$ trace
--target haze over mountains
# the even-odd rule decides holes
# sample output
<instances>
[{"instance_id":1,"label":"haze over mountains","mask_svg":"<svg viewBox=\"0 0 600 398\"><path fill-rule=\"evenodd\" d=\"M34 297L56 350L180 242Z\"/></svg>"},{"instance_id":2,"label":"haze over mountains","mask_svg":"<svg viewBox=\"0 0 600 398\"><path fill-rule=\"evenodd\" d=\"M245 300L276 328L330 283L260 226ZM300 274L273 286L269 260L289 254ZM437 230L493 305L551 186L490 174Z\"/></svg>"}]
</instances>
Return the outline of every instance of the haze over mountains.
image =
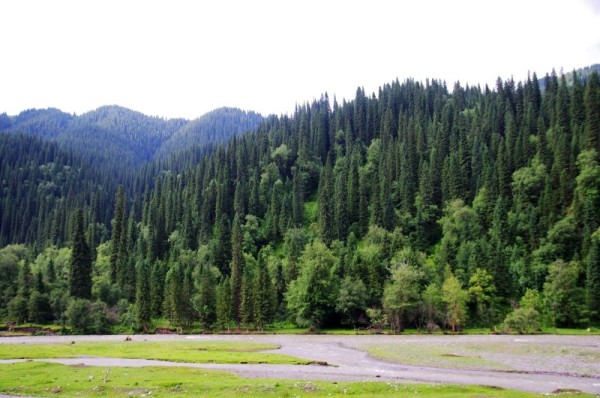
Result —
<instances>
[{"instance_id":1,"label":"haze over mountains","mask_svg":"<svg viewBox=\"0 0 600 398\"><path fill-rule=\"evenodd\" d=\"M233 136L255 129L262 120L262 116L254 112L248 112L233 108L219 108L194 120L176 119L166 119L148 116L136 111L117 106L104 106L95 110L76 116L54 109L26 110L13 117L4 114L0 115L0 132L26 134L57 142L60 147L71 149L80 154L93 159L93 163L111 161L115 155L122 166L135 168L154 159L163 158L180 150L221 144Z\"/></svg>"}]
</instances>

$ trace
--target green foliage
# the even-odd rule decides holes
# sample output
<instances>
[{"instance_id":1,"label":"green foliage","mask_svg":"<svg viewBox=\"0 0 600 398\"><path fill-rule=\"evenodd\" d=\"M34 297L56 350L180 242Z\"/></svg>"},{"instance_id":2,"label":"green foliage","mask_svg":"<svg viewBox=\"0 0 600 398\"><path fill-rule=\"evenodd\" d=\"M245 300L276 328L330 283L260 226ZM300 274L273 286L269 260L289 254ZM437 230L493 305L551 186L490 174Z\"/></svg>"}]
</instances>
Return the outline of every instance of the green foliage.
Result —
<instances>
[{"instance_id":1,"label":"green foliage","mask_svg":"<svg viewBox=\"0 0 600 398\"><path fill-rule=\"evenodd\" d=\"M523 334L539 332L540 331L539 314L535 309L529 308L517 308L510 313L504 320L504 326L508 331Z\"/></svg>"},{"instance_id":2,"label":"green foliage","mask_svg":"<svg viewBox=\"0 0 600 398\"><path fill-rule=\"evenodd\" d=\"M466 305L468 298L468 291L463 290L460 282L452 273L448 271L442 287L442 299L446 306L446 321L451 328L453 332L457 332L465 325L466 319Z\"/></svg>"},{"instance_id":3,"label":"green foliage","mask_svg":"<svg viewBox=\"0 0 600 398\"><path fill-rule=\"evenodd\" d=\"M75 223L73 237L72 254L70 264L70 273L69 286L71 296L86 299L91 299L92 284L91 275L92 262L90 250L85 238L83 220L83 212L79 209L75 215Z\"/></svg>"},{"instance_id":4,"label":"green foliage","mask_svg":"<svg viewBox=\"0 0 600 398\"><path fill-rule=\"evenodd\" d=\"M422 293L422 307L423 305L422 313L426 323L428 332L432 332L438 328L438 324L445 318L443 317L444 311L444 304L440 287L434 283L430 283Z\"/></svg>"},{"instance_id":5,"label":"green foliage","mask_svg":"<svg viewBox=\"0 0 600 398\"><path fill-rule=\"evenodd\" d=\"M53 318L52 309L50 305L50 300L47 294L42 293L38 290L33 290L29 298L28 308L29 320L35 323L44 324L50 322Z\"/></svg>"},{"instance_id":6,"label":"green foliage","mask_svg":"<svg viewBox=\"0 0 600 398\"><path fill-rule=\"evenodd\" d=\"M141 261L137 266L137 281L135 307L135 319L138 326L143 332L147 332L152 313L151 290L150 279L151 273L148 261Z\"/></svg>"},{"instance_id":7,"label":"green foliage","mask_svg":"<svg viewBox=\"0 0 600 398\"><path fill-rule=\"evenodd\" d=\"M412 311L419 304L420 296L419 292L420 288L419 283L422 276L418 270L404 262L396 265L392 272L391 281L386 284L383 294L382 302L383 307L387 314L388 322L394 330L402 332L407 322L411 320Z\"/></svg>"},{"instance_id":8,"label":"green foliage","mask_svg":"<svg viewBox=\"0 0 600 398\"><path fill-rule=\"evenodd\" d=\"M327 96L299 106L292 115L262 119L259 115L223 108L195 121L154 119L119 107L103 107L78 117L55 110L33 110L0 120L0 204L0 317L22 321L32 318L65 323L69 295L104 302L115 313L128 313L128 329L136 312L120 302L137 304L137 324L143 329L160 317L185 328L200 320L203 328L264 327L268 322L292 319L310 327L364 324L366 308L385 311L393 328L448 326L456 331L469 325L491 325L530 288L543 292L547 308L537 308L542 324L551 313L559 325L580 325L598 320L599 252L595 231L600 227L600 170L598 160L598 75L549 76L540 83L535 76L519 83L499 79L494 89L454 85L451 92L442 81L394 81L369 97L359 88L355 99L331 107ZM418 280L400 289L405 280L394 273L401 262L418 272ZM557 264L578 264L578 272ZM146 264L142 281L139 267Z\"/></svg>"},{"instance_id":9,"label":"green foliage","mask_svg":"<svg viewBox=\"0 0 600 398\"><path fill-rule=\"evenodd\" d=\"M89 300L78 298L74 298L70 300L65 312L66 323L74 332L84 334L89 332L92 327L91 307L91 303Z\"/></svg>"},{"instance_id":10,"label":"green foliage","mask_svg":"<svg viewBox=\"0 0 600 398\"><path fill-rule=\"evenodd\" d=\"M493 282L493 277L485 269L477 268L469 280L469 284L468 293L471 301L475 303L476 305L477 316L484 320L489 320L489 315L490 305L495 292L495 288Z\"/></svg>"},{"instance_id":11,"label":"green foliage","mask_svg":"<svg viewBox=\"0 0 600 398\"><path fill-rule=\"evenodd\" d=\"M554 326L574 326L579 325L585 322L585 298L583 288L577 285L580 279L581 269L580 264L574 261L567 263L562 260L557 260L550 265L544 288L544 293Z\"/></svg>"},{"instance_id":12,"label":"green foliage","mask_svg":"<svg viewBox=\"0 0 600 398\"><path fill-rule=\"evenodd\" d=\"M24 323L28 321L29 313L28 302L27 298L21 295L16 295L8 304L8 319L17 323Z\"/></svg>"},{"instance_id":13,"label":"green foliage","mask_svg":"<svg viewBox=\"0 0 600 398\"><path fill-rule=\"evenodd\" d=\"M541 322L542 318L543 304L542 299L536 290L528 289L520 301L518 307L514 309L511 313L507 315L503 323L505 330L506 328L509 332L524 333L531 333L540 332L542 324Z\"/></svg>"},{"instance_id":14,"label":"green foliage","mask_svg":"<svg viewBox=\"0 0 600 398\"><path fill-rule=\"evenodd\" d=\"M335 303L336 285L335 275L336 259L331 251L320 240L307 245L299 261L300 273L298 278L290 283L286 296L289 310L293 315L297 324L301 326L307 326L312 329L321 327L327 316L332 311Z\"/></svg>"},{"instance_id":15,"label":"green foliage","mask_svg":"<svg viewBox=\"0 0 600 398\"><path fill-rule=\"evenodd\" d=\"M355 279L347 275L341 282L338 295L337 296L335 310L344 316L344 322L351 324L354 326L360 322L367 307L368 293L364 284L361 279Z\"/></svg>"}]
</instances>

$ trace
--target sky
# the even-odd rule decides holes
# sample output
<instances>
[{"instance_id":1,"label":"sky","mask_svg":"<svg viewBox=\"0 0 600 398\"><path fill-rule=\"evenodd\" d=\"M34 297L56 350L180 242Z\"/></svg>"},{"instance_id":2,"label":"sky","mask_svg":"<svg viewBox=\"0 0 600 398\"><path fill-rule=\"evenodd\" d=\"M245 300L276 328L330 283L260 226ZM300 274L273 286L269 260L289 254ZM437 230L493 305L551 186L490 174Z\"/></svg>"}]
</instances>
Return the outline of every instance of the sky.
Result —
<instances>
[{"instance_id":1,"label":"sky","mask_svg":"<svg viewBox=\"0 0 600 398\"><path fill-rule=\"evenodd\" d=\"M5 0L0 3L0 112L15 115L25 109L54 107L70 113L81 114L104 105L119 105L154 116L193 119L215 108L227 106L260 112L264 115L292 113L296 105L309 102L327 92L330 98L352 100L359 85L370 93L397 78L402 81L410 77L423 82L426 78L444 80L451 87L456 82L494 86L497 78L523 80L534 71L541 77L554 68L558 73L600 62L600 0L389 0L272 0L155 1L113 0Z\"/></svg>"}]
</instances>

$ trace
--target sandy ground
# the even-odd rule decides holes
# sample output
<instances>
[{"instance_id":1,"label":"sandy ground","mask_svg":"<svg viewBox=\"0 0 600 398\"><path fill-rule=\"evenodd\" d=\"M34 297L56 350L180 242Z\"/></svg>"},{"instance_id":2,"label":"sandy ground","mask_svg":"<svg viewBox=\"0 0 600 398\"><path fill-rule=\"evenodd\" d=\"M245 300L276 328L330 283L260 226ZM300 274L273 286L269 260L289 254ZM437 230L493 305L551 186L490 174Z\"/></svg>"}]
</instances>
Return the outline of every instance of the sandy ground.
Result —
<instances>
[{"instance_id":1,"label":"sandy ground","mask_svg":"<svg viewBox=\"0 0 600 398\"><path fill-rule=\"evenodd\" d=\"M319 361L326 361L329 366L311 365L265 365L186 364L161 361L88 357L45 360L66 364L84 364L92 366L185 366L228 370L249 378L269 378L344 381L395 381L484 385L541 393L548 393L560 389L574 389L600 395L600 345L600 336L487 336L479 335L457 336L381 336L283 335L141 335L132 336L133 340L162 341L176 340L215 341L248 341L277 344L282 347L276 352ZM403 346L425 350L443 348L444 352L461 353L467 348L472 355L473 349L480 350L479 357L500 365L478 369L476 364L467 368L448 367L448 361L440 361L439 366L435 362L428 365L393 363L373 358L360 348L375 345L392 350ZM0 344L13 343L25 344L36 343L52 343L76 341L122 341L126 336L40 336L0 338Z\"/></svg>"}]
</instances>

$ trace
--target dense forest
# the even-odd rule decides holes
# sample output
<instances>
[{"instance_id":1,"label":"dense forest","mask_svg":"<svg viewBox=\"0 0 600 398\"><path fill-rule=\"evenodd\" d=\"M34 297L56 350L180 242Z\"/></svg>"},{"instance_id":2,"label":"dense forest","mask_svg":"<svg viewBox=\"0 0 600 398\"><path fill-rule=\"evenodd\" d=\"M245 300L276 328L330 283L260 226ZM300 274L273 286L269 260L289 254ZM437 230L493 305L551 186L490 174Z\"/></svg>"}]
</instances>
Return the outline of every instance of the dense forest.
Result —
<instances>
[{"instance_id":1,"label":"dense forest","mask_svg":"<svg viewBox=\"0 0 600 398\"><path fill-rule=\"evenodd\" d=\"M590 73L550 74L539 80L534 74L522 82L498 79L495 87L448 86L439 80L391 82L370 95L359 87L353 100L340 102L325 95L297 107L293 115L269 116L253 125L240 113L227 119L243 127L211 130L175 120L148 119L110 107L77 118L54 110L16 117L0 116L1 189L0 227L0 316L10 322L64 323L77 332L150 331L159 319L181 328L199 327L208 331L236 328L261 329L277 321L312 328L344 326L400 331L409 326L431 331L483 327L516 332L538 331L543 326L586 327L600 322L600 79L596 71ZM193 131L200 131L207 140L202 146ZM221 125L223 118L209 117L210 125ZM96 140L104 137L110 144L99 146Z\"/></svg>"}]
</instances>

